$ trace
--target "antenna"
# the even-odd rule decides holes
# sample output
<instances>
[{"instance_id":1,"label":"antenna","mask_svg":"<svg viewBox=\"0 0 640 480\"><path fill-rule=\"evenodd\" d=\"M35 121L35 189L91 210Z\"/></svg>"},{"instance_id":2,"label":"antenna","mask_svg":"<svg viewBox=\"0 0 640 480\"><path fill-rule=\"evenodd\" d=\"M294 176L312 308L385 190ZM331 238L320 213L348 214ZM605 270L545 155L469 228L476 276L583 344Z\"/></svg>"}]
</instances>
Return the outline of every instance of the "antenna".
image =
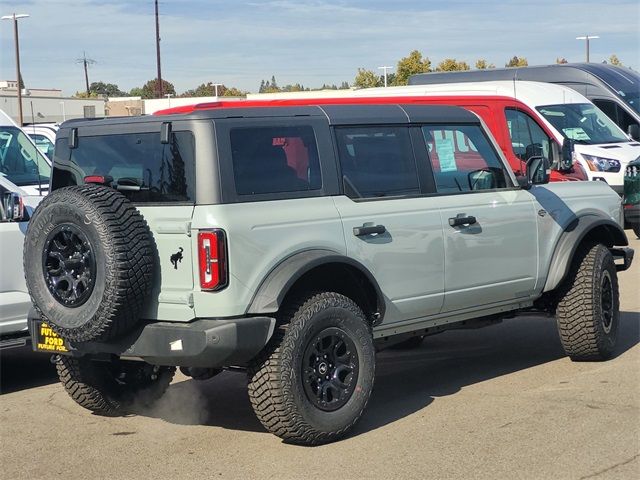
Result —
<instances>
[{"instance_id":1,"label":"antenna","mask_svg":"<svg viewBox=\"0 0 640 480\"><path fill-rule=\"evenodd\" d=\"M90 94L88 74L88 67L89 65L93 65L97 63L96 61L90 58L87 58L86 53L87 52L83 52L83 57L76 60L77 65L78 64L83 64L85 76L85 80L87 96L91 95Z\"/></svg>"}]
</instances>

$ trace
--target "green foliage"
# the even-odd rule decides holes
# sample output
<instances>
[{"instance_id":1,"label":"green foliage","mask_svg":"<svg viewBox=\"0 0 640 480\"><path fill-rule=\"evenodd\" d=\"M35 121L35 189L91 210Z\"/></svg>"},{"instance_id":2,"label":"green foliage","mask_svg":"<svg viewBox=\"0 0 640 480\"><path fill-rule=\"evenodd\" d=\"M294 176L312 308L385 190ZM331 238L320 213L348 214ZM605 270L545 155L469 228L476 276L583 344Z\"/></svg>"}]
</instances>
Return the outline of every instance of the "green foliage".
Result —
<instances>
[{"instance_id":1,"label":"green foliage","mask_svg":"<svg viewBox=\"0 0 640 480\"><path fill-rule=\"evenodd\" d=\"M353 82L353 86L357 88L371 88L385 85L383 79L373 71L362 68L358 68L358 72Z\"/></svg>"},{"instance_id":2,"label":"green foliage","mask_svg":"<svg viewBox=\"0 0 640 480\"><path fill-rule=\"evenodd\" d=\"M128 94L120 90L116 84L106 83L100 81L98 82L94 82L90 84L89 90L93 97L93 93L97 96L120 97L127 96Z\"/></svg>"},{"instance_id":3,"label":"green foliage","mask_svg":"<svg viewBox=\"0 0 640 480\"><path fill-rule=\"evenodd\" d=\"M82 90L84 91L78 91L72 96L75 98L81 98L85 99L90 98L98 98L103 96L95 92L90 92L89 95L86 91Z\"/></svg>"},{"instance_id":4,"label":"green foliage","mask_svg":"<svg viewBox=\"0 0 640 480\"><path fill-rule=\"evenodd\" d=\"M475 68L478 69L488 69L495 68L495 65L493 64L488 63L485 59L478 59L475 64Z\"/></svg>"},{"instance_id":5,"label":"green foliage","mask_svg":"<svg viewBox=\"0 0 640 480\"><path fill-rule=\"evenodd\" d=\"M526 58L522 57L515 56L510 59L508 63L505 64L505 67L523 67L528 66L528 62Z\"/></svg>"},{"instance_id":6,"label":"green foliage","mask_svg":"<svg viewBox=\"0 0 640 480\"><path fill-rule=\"evenodd\" d=\"M617 56L618 55L612 54L609 58L609 64L617 66L623 66L623 65Z\"/></svg>"},{"instance_id":7,"label":"green foliage","mask_svg":"<svg viewBox=\"0 0 640 480\"><path fill-rule=\"evenodd\" d=\"M469 65L464 61L458 61L453 58L446 58L437 65L436 70L440 72L453 71L457 71L470 70Z\"/></svg>"},{"instance_id":8,"label":"green foliage","mask_svg":"<svg viewBox=\"0 0 640 480\"><path fill-rule=\"evenodd\" d=\"M413 50L408 56L403 58L398 62L394 79L393 85L407 85L409 76L420 73L426 73L431 71L431 61L426 57L423 58L422 53L417 50Z\"/></svg>"},{"instance_id":9,"label":"green foliage","mask_svg":"<svg viewBox=\"0 0 640 480\"><path fill-rule=\"evenodd\" d=\"M207 82L200 85L194 89L187 90L187 91L180 95L180 97L212 97L216 95L216 85L212 82ZM246 93L234 87L229 88L223 84L218 84L217 89L218 96L245 96Z\"/></svg>"},{"instance_id":10,"label":"green foliage","mask_svg":"<svg viewBox=\"0 0 640 480\"><path fill-rule=\"evenodd\" d=\"M140 90L139 88L140 95L133 95L134 90L139 91L134 89L129 93L133 96L140 96L144 99L149 99L158 98L158 89L157 91L158 82L157 78L148 81ZM163 95L169 94L174 95L176 94L174 85L167 81L163 79L162 81L163 91Z\"/></svg>"}]
</instances>

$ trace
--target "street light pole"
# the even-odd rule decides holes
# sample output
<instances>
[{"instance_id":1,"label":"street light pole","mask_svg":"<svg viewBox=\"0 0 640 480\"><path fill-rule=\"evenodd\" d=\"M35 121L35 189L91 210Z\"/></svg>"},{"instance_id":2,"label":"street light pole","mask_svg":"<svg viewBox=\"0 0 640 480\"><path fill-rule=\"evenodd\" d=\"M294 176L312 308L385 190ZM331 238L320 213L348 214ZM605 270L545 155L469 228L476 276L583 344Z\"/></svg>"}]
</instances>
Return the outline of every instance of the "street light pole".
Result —
<instances>
[{"instance_id":1,"label":"street light pole","mask_svg":"<svg viewBox=\"0 0 640 480\"><path fill-rule=\"evenodd\" d=\"M222 84L218 83L214 83L213 85L214 87L215 95L216 99L218 96L218 87L222 86Z\"/></svg>"},{"instance_id":2,"label":"street light pole","mask_svg":"<svg viewBox=\"0 0 640 480\"><path fill-rule=\"evenodd\" d=\"M29 17L29 14L15 14L15 13L9 16L2 16L1 19L4 20L13 20L14 24L15 49L16 63L17 87L17 96L19 117L19 121L18 123L21 128L23 125L23 112L22 101L21 78L20 67L19 46L18 23L18 19L23 18Z\"/></svg>"},{"instance_id":3,"label":"street light pole","mask_svg":"<svg viewBox=\"0 0 640 480\"><path fill-rule=\"evenodd\" d=\"M161 69L160 41L159 22L159 17L158 0L155 0L155 17L156 39L157 67L157 98L163 98L163 89Z\"/></svg>"},{"instance_id":4,"label":"street light pole","mask_svg":"<svg viewBox=\"0 0 640 480\"><path fill-rule=\"evenodd\" d=\"M576 37L577 40L585 40L586 42L586 62L589 63L590 61L590 50L589 45L590 39L597 39L601 37L597 36L591 36L588 35L584 36Z\"/></svg>"},{"instance_id":5,"label":"street light pole","mask_svg":"<svg viewBox=\"0 0 640 480\"><path fill-rule=\"evenodd\" d=\"M384 87L386 87L388 86L387 79L387 70L389 70L393 68L394 67L388 66L381 66L377 68L380 69L384 71Z\"/></svg>"}]
</instances>

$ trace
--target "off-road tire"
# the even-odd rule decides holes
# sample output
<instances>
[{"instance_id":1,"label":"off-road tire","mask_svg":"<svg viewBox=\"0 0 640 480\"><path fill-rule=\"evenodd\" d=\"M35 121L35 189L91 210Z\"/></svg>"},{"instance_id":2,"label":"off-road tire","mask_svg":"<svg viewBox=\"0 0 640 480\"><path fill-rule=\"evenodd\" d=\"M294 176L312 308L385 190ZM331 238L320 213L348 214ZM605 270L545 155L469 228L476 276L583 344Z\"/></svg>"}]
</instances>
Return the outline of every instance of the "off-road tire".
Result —
<instances>
[{"instance_id":1,"label":"off-road tire","mask_svg":"<svg viewBox=\"0 0 640 480\"><path fill-rule=\"evenodd\" d=\"M556 318L562 346L573 361L585 361L604 360L611 357L615 347L619 321L619 293L616 269L612 255L603 244L586 244L579 247L575 255L567 277L559 291L559 301L556 311ZM602 298L609 296L606 291L610 291L610 302Z\"/></svg>"},{"instance_id":2,"label":"off-road tire","mask_svg":"<svg viewBox=\"0 0 640 480\"><path fill-rule=\"evenodd\" d=\"M138 320L144 306L151 294L156 255L152 236L142 215L122 194L111 188L95 185L82 185L55 190L42 201L29 223L24 250L24 267L27 285L34 306L56 333L68 340L77 342L106 340L122 335L131 329ZM54 296L49 287L52 283L51 276L47 277L47 250L52 241L47 239L61 228L72 229L87 240L88 247L81 247L90 251L94 264L92 289L85 289L87 297L83 304L69 306Z\"/></svg>"},{"instance_id":3,"label":"off-road tire","mask_svg":"<svg viewBox=\"0 0 640 480\"><path fill-rule=\"evenodd\" d=\"M127 362L118 360L116 364L108 362L93 361L83 357L79 358L60 356L56 362L56 367L59 378L70 397L79 405L97 414L105 416L114 416L150 407L164 394L172 380L175 372L175 367L155 367L145 363L132 361ZM124 370L128 371L132 377L128 382L118 374Z\"/></svg>"},{"instance_id":4,"label":"off-road tire","mask_svg":"<svg viewBox=\"0 0 640 480\"><path fill-rule=\"evenodd\" d=\"M334 441L346 435L354 426L361 416L370 396L373 385L375 369L375 353L370 326L360 308L350 299L338 293L324 292L304 296L285 307L273 336L266 348L250 366L248 373L248 388L251 404L259 420L268 431L291 443L306 445L315 445ZM333 411L323 411L311 402L305 391L302 367L305 350L323 330L338 328L352 341L356 348L358 373L352 393L344 405Z\"/></svg>"}]
</instances>

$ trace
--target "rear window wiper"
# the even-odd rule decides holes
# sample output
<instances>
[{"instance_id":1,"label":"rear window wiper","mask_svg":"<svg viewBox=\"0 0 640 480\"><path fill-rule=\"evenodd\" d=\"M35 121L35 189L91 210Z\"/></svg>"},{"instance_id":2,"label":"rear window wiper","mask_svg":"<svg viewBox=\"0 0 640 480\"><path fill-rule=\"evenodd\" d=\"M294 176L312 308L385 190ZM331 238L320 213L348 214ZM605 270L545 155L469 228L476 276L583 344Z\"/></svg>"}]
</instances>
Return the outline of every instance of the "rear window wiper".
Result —
<instances>
[{"instance_id":1,"label":"rear window wiper","mask_svg":"<svg viewBox=\"0 0 640 480\"><path fill-rule=\"evenodd\" d=\"M117 180L114 187L118 190L129 191L134 191L149 190L149 188L145 186L143 180L131 177L122 177Z\"/></svg>"}]
</instances>

